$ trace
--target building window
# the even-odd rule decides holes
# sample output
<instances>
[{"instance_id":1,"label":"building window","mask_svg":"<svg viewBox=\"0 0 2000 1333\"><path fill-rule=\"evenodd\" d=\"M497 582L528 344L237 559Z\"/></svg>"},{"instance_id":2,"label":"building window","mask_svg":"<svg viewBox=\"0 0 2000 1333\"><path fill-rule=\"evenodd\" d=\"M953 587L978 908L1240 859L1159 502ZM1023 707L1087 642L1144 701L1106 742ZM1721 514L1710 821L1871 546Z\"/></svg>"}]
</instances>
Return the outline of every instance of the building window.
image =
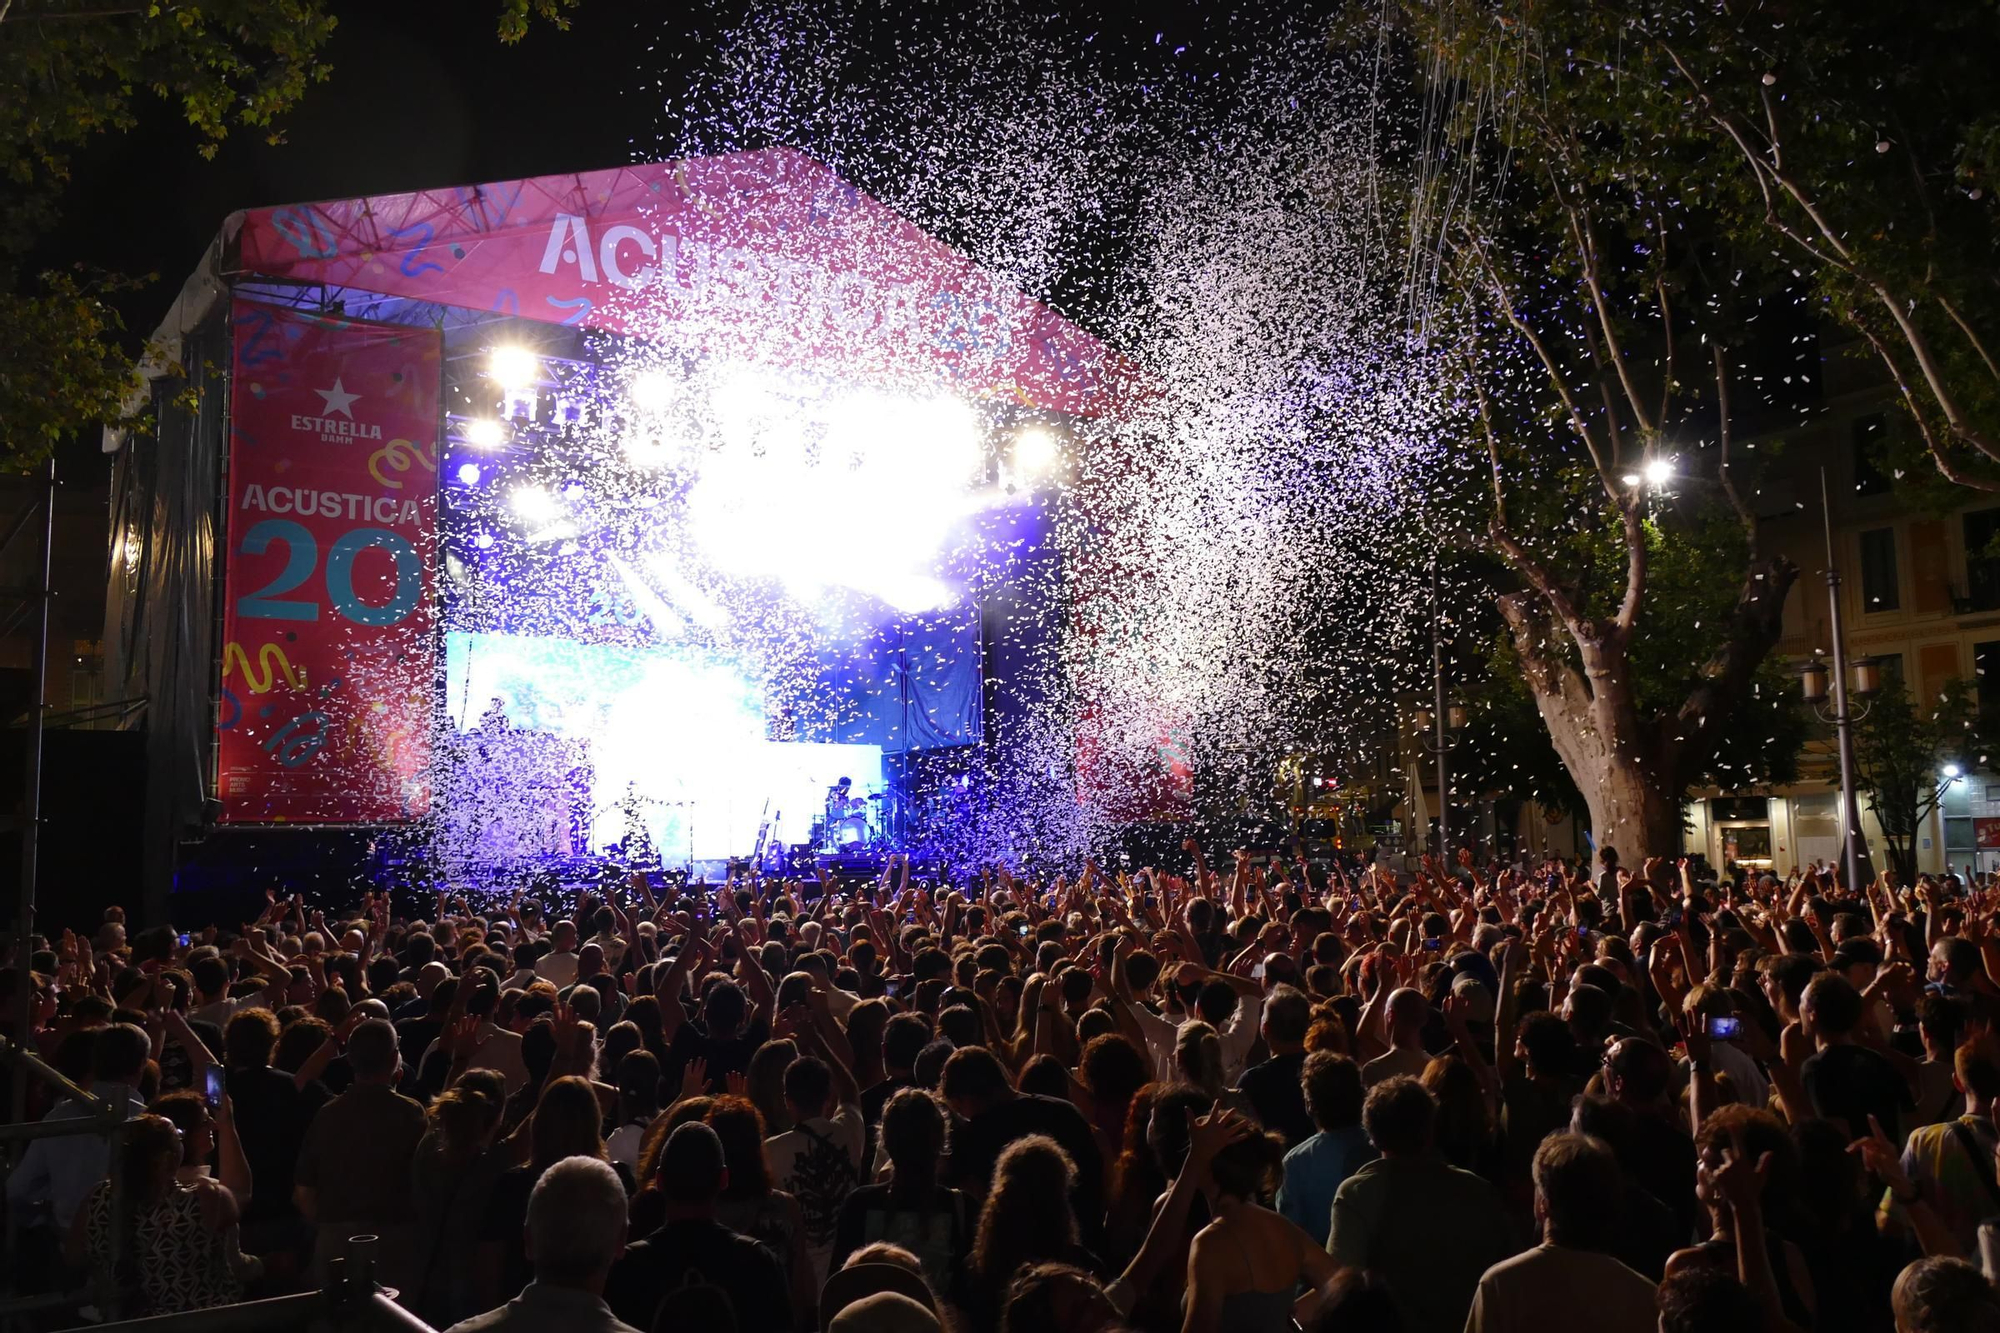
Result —
<instances>
[{"instance_id":1,"label":"building window","mask_svg":"<svg viewBox=\"0 0 2000 1333\"><path fill-rule=\"evenodd\" d=\"M1972 646L1978 709L1982 722L2000 721L2000 640L1976 643Z\"/></svg>"},{"instance_id":2,"label":"building window","mask_svg":"<svg viewBox=\"0 0 2000 1333\"><path fill-rule=\"evenodd\" d=\"M1880 452L1887 444L1884 413L1872 413L1854 419L1851 424L1854 489L1857 496L1873 496L1889 493L1892 480L1879 463Z\"/></svg>"},{"instance_id":3,"label":"building window","mask_svg":"<svg viewBox=\"0 0 2000 1333\"><path fill-rule=\"evenodd\" d=\"M2000 509L1988 509L1965 514L1962 519L1967 572L1968 611L1984 611L2000 608L2000 541Z\"/></svg>"},{"instance_id":4,"label":"building window","mask_svg":"<svg viewBox=\"0 0 2000 1333\"><path fill-rule=\"evenodd\" d=\"M1953 860L1962 859L1970 860L1976 849L1976 834L1973 817L1946 817L1944 821L1945 847L1948 857Z\"/></svg>"},{"instance_id":5,"label":"building window","mask_svg":"<svg viewBox=\"0 0 2000 1333\"><path fill-rule=\"evenodd\" d=\"M1900 604L1895 529L1880 528L1860 532L1859 537L1863 612L1880 612L1898 609Z\"/></svg>"}]
</instances>

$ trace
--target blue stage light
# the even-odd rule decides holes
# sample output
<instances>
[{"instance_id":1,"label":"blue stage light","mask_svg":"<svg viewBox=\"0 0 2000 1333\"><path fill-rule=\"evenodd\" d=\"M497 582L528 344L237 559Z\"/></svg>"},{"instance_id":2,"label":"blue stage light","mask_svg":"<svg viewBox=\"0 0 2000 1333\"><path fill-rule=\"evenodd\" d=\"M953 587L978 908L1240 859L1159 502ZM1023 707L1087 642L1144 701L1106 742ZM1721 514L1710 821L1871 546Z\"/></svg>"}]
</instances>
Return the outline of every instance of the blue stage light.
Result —
<instances>
[{"instance_id":1,"label":"blue stage light","mask_svg":"<svg viewBox=\"0 0 2000 1333\"><path fill-rule=\"evenodd\" d=\"M477 464L465 463L458 468L456 475L459 482L467 486L477 486L481 478L481 471Z\"/></svg>"}]
</instances>

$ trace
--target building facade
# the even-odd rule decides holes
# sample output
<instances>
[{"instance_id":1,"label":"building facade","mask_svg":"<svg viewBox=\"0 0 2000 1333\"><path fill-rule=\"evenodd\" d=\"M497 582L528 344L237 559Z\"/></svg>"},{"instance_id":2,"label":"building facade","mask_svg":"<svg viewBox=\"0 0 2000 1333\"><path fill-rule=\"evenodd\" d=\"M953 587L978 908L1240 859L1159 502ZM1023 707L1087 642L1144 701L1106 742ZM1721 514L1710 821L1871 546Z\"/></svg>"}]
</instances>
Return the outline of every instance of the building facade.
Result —
<instances>
[{"instance_id":1,"label":"building facade","mask_svg":"<svg viewBox=\"0 0 2000 1333\"><path fill-rule=\"evenodd\" d=\"M1756 503L1761 542L1790 558L1801 571L1787 605L1778 653L1798 665L1831 651L1827 515L1850 657L1877 657L1886 680L1902 680L1921 710L1952 679L1975 683L1982 716L2000 716L2000 556L2000 496L1965 490L1965 504L1948 512L1912 508L1876 461L1883 434L1906 426L1877 361L1859 344L1827 349L1821 367L1825 411L1805 426L1749 444L1765 453ZM1762 793L1703 793L1689 803L1685 850L1704 853L1718 867L1733 862L1782 874L1813 861L1830 862L1839 856L1838 772L1831 727L1817 726L1800 764L1800 781ZM1942 802L1917 831L1914 848L1918 870L2000 869L2000 773L1967 754L1956 777L1939 776ZM1862 828L1877 867L1886 864L1883 830L1862 795Z\"/></svg>"}]
</instances>

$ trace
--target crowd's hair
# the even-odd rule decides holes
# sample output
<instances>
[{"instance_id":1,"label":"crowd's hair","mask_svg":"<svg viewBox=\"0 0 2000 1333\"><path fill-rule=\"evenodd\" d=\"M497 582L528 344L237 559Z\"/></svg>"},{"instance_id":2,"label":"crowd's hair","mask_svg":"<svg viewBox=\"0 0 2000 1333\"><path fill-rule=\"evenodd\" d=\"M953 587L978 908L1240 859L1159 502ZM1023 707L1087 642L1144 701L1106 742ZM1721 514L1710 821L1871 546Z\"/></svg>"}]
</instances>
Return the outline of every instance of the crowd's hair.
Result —
<instances>
[{"instance_id":1,"label":"crowd's hair","mask_svg":"<svg viewBox=\"0 0 2000 1333\"><path fill-rule=\"evenodd\" d=\"M439 1152L446 1160L462 1163L480 1149L486 1136L499 1121L501 1109L482 1093L472 1088L454 1086L440 1094L427 1109L427 1118Z\"/></svg>"},{"instance_id":2,"label":"crowd's hair","mask_svg":"<svg viewBox=\"0 0 2000 1333\"><path fill-rule=\"evenodd\" d=\"M995 1291L1003 1288L1023 1264L1060 1257L1070 1252L1077 1239L1077 1222L1068 1197L1077 1171L1070 1158L1052 1138L1034 1134L1015 1141L1002 1152L995 1166L992 1188L982 1209L970 1258L972 1270Z\"/></svg>"},{"instance_id":3,"label":"crowd's hair","mask_svg":"<svg viewBox=\"0 0 2000 1333\"><path fill-rule=\"evenodd\" d=\"M1383 1081L1370 1090L1363 1104L1362 1123L1371 1142L1384 1154L1407 1155L1422 1151L1432 1142L1438 1110L1434 1095L1417 1079L1399 1074Z\"/></svg>"},{"instance_id":4,"label":"crowd's hair","mask_svg":"<svg viewBox=\"0 0 2000 1333\"><path fill-rule=\"evenodd\" d=\"M549 1165L537 1179L529 1200L527 1219L528 1256L533 1265L537 1281L562 1286L580 1286L612 1264L626 1230L626 1197L622 1183L613 1168L598 1158L578 1155L563 1158Z\"/></svg>"}]
</instances>

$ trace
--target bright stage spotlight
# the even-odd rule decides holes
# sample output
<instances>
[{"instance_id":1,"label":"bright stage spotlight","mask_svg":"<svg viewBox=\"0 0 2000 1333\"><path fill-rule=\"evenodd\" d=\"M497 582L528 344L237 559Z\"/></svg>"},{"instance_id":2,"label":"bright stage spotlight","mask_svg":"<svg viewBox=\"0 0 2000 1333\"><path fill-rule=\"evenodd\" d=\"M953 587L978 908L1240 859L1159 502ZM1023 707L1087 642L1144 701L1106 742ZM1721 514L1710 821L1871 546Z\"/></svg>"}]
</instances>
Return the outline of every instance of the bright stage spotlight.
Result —
<instances>
[{"instance_id":1,"label":"bright stage spotlight","mask_svg":"<svg viewBox=\"0 0 2000 1333\"><path fill-rule=\"evenodd\" d=\"M481 532L475 536L474 541L475 547L482 550L490 549L494 544L494 537L489 533Z\"/></svg>"},{"instance_id":2,"label":"bright stage spotlight","mask_svg":"<svg viewBox=\"0 0 2000 1333\"><path fill-rule=\"evenodd\" d=\"M463 437L468 445L483 450L495 449L505 442L506 428L502 422L488 418L478 418L467 422L463 429Z\"/></svg>"},{"instance_id":3,"label":"bright stage spotlight","mask_svg":"<svg viewBox=\"0 0 2000 1333\"><path fill-rule=\"evenodd\" d=\"M676 395L676 385L673 379L663 371L649 369L634 376L629 387L629 396L633 407L642 412L653 413L663 410L671 404Z\"/></svg>"},{"instance_id":4,"label":"bright stage spotlight","mask_svg":"<svg viewBox=\"0 0 2000 1333\"><path fill-rule=\"evenodd\" d=\"M1663 487L1672 479L1675 469L1671 458L1657 457L1646 463L1644 471L1646 483L1655 488Z\"/></svg>"},{"instance_id":5,"label":"bright stage spotlight","mask_svg":"<svg viewBox=\"0 0 2000 1333\"><path fill-rule=\"evenodd\" d=\"M1014 472L1022 478L1042 475L1056 462L1060 448L1054 433L1040 426L1029 426L1015 436L1013 451Z\"/></svg>"},{"instance_id":6,"label":"bright stage spotlight","mask_svg":"<svg viewBox=\"0 0 2000 1333\"><path fill-rule=\"evenodd\" d=\"M460 483L466 486L477 486L481 478L481 471L477 464L466 463L459 466L456 473L457 479Z\"/></svg>"},{"instance_id":7,"label":"bright stage spotlight","mask_svg":"<svg viewBox=\"0 0 2000 1333\"><path fill-rule=\"evenodd\" d=\"M488 359L489 373L502 389L511 393L533 386L540 377L540 359L532 350L511 344L491 348Z\"/></svg>"},{"instance_id":8,"label":"bright stage spotlight","mask_svg":"<svg viewBox=\"0 0 2000 1333\"><path fill-rule=\"evenodd\" d=\"M548 523L562 514L562 506L558 499L544 487L533 485L524 485L514 490L510 496L510 507L517 516L530 523Z\"/></svg>"}]
</instances>

